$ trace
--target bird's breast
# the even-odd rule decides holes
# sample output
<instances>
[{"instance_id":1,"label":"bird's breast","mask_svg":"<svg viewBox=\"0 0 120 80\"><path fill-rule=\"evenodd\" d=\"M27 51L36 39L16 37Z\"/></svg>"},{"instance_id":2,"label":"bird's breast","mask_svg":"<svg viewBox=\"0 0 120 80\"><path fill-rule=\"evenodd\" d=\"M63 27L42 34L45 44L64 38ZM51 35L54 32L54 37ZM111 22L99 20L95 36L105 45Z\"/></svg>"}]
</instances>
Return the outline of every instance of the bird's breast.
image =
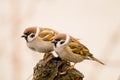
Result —
<instances>
[{"instance_id":1,"label":"bird's breast","mask_svg":"<svg viewBox=\"0 0 120 80\"><path fill-rule=\"evenodd\" d=\"M70 48L64 49L65 48L60 48L56 50L57 53L60 58L64 60L76 63L79 62L83 61L85 59L80 55L76 54L72 52L70 52L72 51L68 49Z\"/></svg>"},{"instance_id":2,"label":"bird's breast","mask_svg":"<svg viewBox=\"0 0 120 80\"><path fill-rule=\"evenodd\" d=\"M28 47L33 50L43 53L49 52L53 51L53 44L49 41L33 41L29 43L27 43L27 45Z\"/></svg>"}]
</instances>

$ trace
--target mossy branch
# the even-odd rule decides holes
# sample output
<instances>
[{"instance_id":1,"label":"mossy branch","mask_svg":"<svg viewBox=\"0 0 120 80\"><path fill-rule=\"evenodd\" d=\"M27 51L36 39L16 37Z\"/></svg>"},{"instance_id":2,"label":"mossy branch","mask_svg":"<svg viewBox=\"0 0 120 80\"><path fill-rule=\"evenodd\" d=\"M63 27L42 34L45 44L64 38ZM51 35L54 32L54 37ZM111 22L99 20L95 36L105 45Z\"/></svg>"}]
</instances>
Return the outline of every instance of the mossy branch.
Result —
<instances>
[{"instance_id":1,"label":"mossy branch","mask_svg":"<svg viewBox=\"0 0 120 80\"><path fill-rule=\"evenodd\" d=\"M34 71L32 80L83 80L84 75L77 70L75 69L69 69L69 70L66 68L70 67L70 63L66 61L62 60L59 58L54 57L51 53L46 53L44 56L44 58L38 62L34 68Z\"/></svg>"}]
</instances>

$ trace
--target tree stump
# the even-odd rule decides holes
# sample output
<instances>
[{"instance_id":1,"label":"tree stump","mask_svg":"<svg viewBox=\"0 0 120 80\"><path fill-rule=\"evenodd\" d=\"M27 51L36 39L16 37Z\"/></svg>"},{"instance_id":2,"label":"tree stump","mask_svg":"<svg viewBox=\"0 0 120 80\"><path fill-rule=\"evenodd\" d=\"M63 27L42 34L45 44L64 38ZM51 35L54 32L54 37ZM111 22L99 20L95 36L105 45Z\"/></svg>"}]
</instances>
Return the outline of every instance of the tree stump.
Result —
<instances>
[{"instance_id":1,"label":"tree stump","mask_svg":"<svg viewBox=\"0 0 120 80\"><path fill-rule=\"evenodd\" d=\"M53 53L45 53L44 58L38 62L34 68L34 71L32 80L83 80L84 76L84 75L77 70L73 68L74 69L68 69L69 66L70 68L70 63L66 61L62 60L59 58L54 57L52 54Z\"/></svg>"}]
</instances>

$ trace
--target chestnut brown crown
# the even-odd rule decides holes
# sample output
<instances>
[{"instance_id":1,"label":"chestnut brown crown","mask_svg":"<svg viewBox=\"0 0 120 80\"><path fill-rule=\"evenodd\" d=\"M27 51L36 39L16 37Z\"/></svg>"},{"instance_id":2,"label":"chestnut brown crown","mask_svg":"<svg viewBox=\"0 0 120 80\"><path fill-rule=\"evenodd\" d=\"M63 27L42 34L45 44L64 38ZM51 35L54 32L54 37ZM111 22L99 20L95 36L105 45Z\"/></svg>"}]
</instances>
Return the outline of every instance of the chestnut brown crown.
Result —
<instances>
[{"instance_id":1,"label":"chestnut brown crown","mask_svg":"<svg viewBox=\"0 0 120 80\"><path fill-rule=\"evenodd\" d=\"M25 38L25 39L28 43L28 40L29 42L28 37L32 39L33 38L34 38L37 31L37 27L35 26L31 27L29 27L25 29L22 36L21 37Z\"/></svg>"}]
</instances>

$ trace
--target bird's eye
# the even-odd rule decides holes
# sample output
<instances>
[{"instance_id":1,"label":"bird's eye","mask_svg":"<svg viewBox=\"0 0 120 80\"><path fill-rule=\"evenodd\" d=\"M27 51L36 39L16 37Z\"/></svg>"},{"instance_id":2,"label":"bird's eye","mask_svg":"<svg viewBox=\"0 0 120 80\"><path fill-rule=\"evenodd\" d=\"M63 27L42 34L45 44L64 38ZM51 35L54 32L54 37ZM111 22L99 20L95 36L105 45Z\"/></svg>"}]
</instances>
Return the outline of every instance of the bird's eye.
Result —
<instances>
[{"instance_id":1,"label":"bird's eye","mask_svg":"<svg viewBox=\"0 0 120 80\"><path fill-rule=\"evenodd\" d=\"M36 34L31 34L30 36L32 39L35 35Z\"/></svg>"},{"instance_id":2,"label":"bird's eye","mask_svg":"<svg viewBox=\"0 0 120 80\"><path fill-rule=\"evenodd\" d=\"M62 44L66 41L61 41L60 44Z\"/></svg>"}]
</instances>

